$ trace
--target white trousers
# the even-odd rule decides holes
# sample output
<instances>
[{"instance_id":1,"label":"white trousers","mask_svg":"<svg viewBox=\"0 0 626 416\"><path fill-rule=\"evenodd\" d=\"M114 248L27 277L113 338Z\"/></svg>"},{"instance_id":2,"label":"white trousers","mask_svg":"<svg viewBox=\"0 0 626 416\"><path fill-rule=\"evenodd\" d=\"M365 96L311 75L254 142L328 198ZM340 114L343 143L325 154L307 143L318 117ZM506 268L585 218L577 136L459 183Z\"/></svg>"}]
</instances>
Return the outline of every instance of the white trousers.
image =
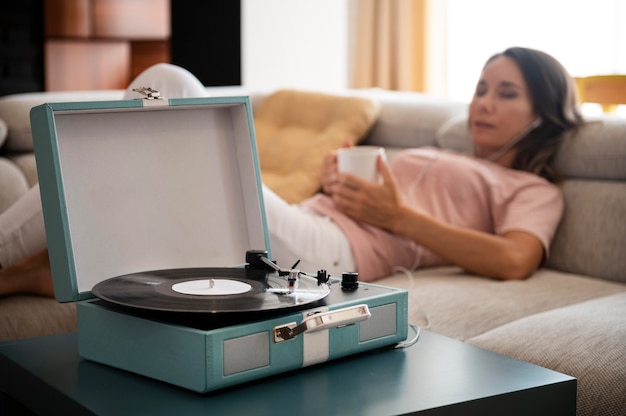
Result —
<instances>
[{"instance_id":1,"label":"white trousers","mask_svg":"<svg viewBox=\"0 0 626 416\"><path fill-rule=\"evenodd\" d=\"M349 271L355 271L355 265L350 243L337 224L327 217L320 215L314 211L297 205L290 205L264 185L263 194L272 255L280 267L287 268L291 267L296 261L300 261L297 268L308 273L315 273L320 269L324 269L333 276L340 277L342 272Z\"/></svg>"}]
</instances>

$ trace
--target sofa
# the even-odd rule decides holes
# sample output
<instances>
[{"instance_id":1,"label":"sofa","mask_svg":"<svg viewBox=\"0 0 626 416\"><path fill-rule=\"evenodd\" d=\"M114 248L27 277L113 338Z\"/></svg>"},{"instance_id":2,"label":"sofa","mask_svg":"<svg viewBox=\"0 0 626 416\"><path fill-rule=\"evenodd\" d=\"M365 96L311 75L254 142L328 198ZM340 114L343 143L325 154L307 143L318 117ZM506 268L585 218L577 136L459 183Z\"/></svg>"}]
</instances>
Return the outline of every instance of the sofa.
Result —
<instances>
[{"instance_id":1,"label":"sofa","mask_svg":"<svg viewBox=\"0 0 626 416\"><path fill-rule=\"evenodd\" d=\"M626 119L606 114L592 119L576 134L569 137L558 152L556 163L565 179L561 185L565 201L565 212L550 249L550 255L544 267L525 281L497 281L470 274L456 267L439 267L410 272L399 272L381 279L376 283L408 289L409 293L409 321L418 326L476 346L573 376L578 382L577 415L625 415L626 408ZM375 119L359 140L359 144L384 146L390 159L402 147L435 146L461 151L469 150L469 136L467 126L467 103L416 93L367 89L363 90L327 91L322 93L362 97L377 104ZM106 91L26 93L0 97L0 213L37 181L29 119L29 109L44 102L109 100L122 98L123 90ZM0 341L76 331L75 305L58 303L53 299L23 295L0 297ZM206 88L210 95L249 95L255 112L276 91L239 87Z\"/></svg>"}]
</instances>

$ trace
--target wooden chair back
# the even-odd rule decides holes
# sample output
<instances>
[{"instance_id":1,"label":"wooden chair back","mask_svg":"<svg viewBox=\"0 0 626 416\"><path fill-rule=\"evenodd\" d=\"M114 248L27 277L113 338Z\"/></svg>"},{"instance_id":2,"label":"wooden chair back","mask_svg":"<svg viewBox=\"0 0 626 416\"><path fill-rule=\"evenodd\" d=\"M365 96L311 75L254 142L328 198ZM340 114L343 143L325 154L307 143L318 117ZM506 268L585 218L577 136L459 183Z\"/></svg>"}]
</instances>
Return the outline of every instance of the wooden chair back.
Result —
<instances>
[{"instance_id":1,"label":"wooden chair back","mask_svg":"<svg viewBox=\"0 0 626 416\"><path fill-rule=\"evenodd\" d=\"M581 103L597 103L601 105L604 112L615 112L619 104L626 104L626 75L595 75L593 76L575 78L577 85Z\"/></svg>"}]
</instances>

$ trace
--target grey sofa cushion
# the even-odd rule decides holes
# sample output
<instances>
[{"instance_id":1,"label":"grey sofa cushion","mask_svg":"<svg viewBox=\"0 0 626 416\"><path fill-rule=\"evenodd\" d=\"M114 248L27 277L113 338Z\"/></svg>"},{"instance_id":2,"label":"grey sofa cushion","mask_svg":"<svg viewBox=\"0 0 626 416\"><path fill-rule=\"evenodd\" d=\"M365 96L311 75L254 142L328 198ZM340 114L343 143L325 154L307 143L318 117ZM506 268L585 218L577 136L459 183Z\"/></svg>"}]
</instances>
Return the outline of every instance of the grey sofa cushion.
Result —
<instances>
[{"instance_id":1,"label":"grey sofa cushion","mask_svg":"<svg viewBox=\"0 0 626 416\"><path fill-rule=\"evenodd\" d=\"M592 299L626 291L626 285L599 279L579 276L548 269L541 269L526 281L499 281L470 275L455 267L441 267L416 271L411 274L399 273L375 282L385 285L409 289L409 322L424 327L428 327L435 332L461 340L465 340L497 327L534 314Z\"/></svg>"},{"instance_id":2,"label":"grey sofa cushion","mask_svg":"<svg viewBox=\"0 0 626 416\"><path fill-rule=\"evenodd\" d=\"M470 134L467 114L461 114L448 120L437 132L436 141L438 146L447 149L453 150L458 152L471 154L473 151L473 147Z\"/></svg>"},{"instance_id":3,"label":"grey sofa cushion","mask_svg":"<svg viewBox=\"0 0 626 416\"><path fill-rule=\"evenodd\" d=\"M565 208L562 220L551 246L551 254L546 265L550 267L573 273L583 274L626 283L626 256L624 252L624 239L626 235L626 182L578 180L571 179L564 182L562 186L565 202Z\"/></svg>"},{"instance_id":4,"label":"grey sofa cushion","mask_svg":"<svg viewBox=\"0 0 626 416\"><path fill-rule=\"evenodd\" d=\"M468 340L468 343L573 376L578 379L577 416L606 415L622 416L626 407L626 321L626 293L621 293L535 315L509 324Z\"/></svg>"},{"instance_id":5,"label":"grey sofa cushion","mask_svg":"<svg viewBox=\"0 0 626 416\"><path fill-rule=\"evenodd\" d=\"M585 178L619 180L626 180L626 141L624 135L626 127L626 118L606 116L599 119L590 121L574 136L564 141L555 161L556 168L568 178Z\"/></svg>"},{"instance_id":6,"label":"grey sofa cushion","mask_svg":"<svg viewBox=\"0 0 626 416\"><path fill-rule=\"evenodd\" d=\"M376 122L362 143L387 147L408 147L431 146L436 144L437 132L446 121L453 117L467 113L467 104L455 102L442 98L438 98L424 94L411 92L387 91L374 89L357 91L355 95L367 97L374 99L381 104L381 112Z\"/></svg>"}]
</instances>

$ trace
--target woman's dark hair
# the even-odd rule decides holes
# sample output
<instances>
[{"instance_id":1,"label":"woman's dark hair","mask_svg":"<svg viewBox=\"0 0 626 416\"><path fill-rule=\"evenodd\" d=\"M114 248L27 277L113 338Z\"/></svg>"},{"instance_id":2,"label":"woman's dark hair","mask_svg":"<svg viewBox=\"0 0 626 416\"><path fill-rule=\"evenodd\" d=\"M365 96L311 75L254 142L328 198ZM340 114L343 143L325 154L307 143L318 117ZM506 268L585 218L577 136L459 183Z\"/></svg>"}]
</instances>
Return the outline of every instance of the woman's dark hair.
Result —
<instances>
[{"instance_id":1,"label":"woman's dark hair","mask_svg":"<svg viewBox=\"0 0 626 416\"><path fill-rule=\"evenodd\" d=\"M491 57L486 64L503 55L515 61L520 69L528 89L534 111L541 119L541 124L526 136L517 146L517 152L512 168L534 173L552 182L557 182L561 179L553 164L558 149L564 137L565 132L576 129L584 123L580 110L575 82L565 69L555 58L544 52L532 49L519 47L512 47Z\"/></svg>"}]
</instances>

